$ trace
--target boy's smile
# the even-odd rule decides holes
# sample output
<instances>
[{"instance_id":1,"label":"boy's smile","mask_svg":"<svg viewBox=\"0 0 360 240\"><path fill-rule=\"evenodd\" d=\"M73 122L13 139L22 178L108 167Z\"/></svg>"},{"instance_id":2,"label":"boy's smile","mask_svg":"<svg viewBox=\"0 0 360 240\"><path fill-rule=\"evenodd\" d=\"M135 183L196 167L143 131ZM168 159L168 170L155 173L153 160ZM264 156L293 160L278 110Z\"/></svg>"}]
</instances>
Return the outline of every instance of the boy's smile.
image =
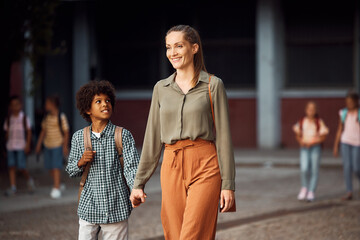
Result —
<instances>
[{"instance_id":1,"label":"boy's smile","mask_svg":"<svg viewBox=\"0 0 360 240\"><path fill-rule=\"evenodd\" d=\"M95 95L93 100L91 106L90 110L87 112L92 120L109 120L112 114L112 107L110 99L107 95L103 94L98 94L100 95Z\"/></svg>"}]
</instances>

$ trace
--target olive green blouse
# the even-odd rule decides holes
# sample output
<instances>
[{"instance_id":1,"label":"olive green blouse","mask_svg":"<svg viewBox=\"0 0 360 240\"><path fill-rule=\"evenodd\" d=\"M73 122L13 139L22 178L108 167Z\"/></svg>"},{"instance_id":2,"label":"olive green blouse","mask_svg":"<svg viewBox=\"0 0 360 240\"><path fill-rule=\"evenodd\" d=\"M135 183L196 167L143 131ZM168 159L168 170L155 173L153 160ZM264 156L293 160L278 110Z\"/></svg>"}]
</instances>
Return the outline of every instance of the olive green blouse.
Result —
<instances>
[{"instance_id":1,"label":"olive green blouse","mask_svg":"<svg viewBox=\"0 0 360 240\"><path fill-rule=\"evenodd\" d=\"M211 77L210 89L214 108L216 135L214 133L214 128L208 90L209 74L203 71L200 74L197 84L185 94L184 94L175 81L176 72L166 79L158 81L153 90L152 99L140 161L133 189L143 189L146 183L156 169L162 150L163 144L173 144L179 140L189 139L194 140L198 138L206 140L215 141L222 181L222 189L235 190L235 170L234 157L230 129L227 97L222 80L214 76Z\"/></svg>"}]
</instances>

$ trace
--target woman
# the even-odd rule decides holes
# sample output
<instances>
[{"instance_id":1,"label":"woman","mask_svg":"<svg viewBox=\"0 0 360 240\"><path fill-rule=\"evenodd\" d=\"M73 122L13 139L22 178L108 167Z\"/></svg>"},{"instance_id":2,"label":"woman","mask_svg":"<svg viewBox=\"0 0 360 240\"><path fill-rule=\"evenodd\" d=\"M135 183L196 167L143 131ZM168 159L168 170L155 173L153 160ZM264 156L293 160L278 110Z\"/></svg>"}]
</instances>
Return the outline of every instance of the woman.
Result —
<instances>
[{"instance_id":1,"label":"woman","mask_svg":"<svg viewBox=\"0 0 360 240\"><path fill-rule=\"evenodd\" d=\"M315 192L317 185L318 179L319 167L321 159L321 145L325 140L329 132L323 120L318 116L316 102L311 101L306 104L305 113L306 115L295 124L293 128L297 140L300 146L300 158L301 180L301 184L302 186L297 198L301 201L304 200L311 201L315 201Z\"/></svg>"},{"instance_id":2,"label":"woman","mask_svg":"<svg viewBox=\"0 0 360 240\"><path fill-rule=\"evenodd\" d=\"M146 195L143 191L145 185L157 167L163 144L165 144L164 156L161 171L162 203L161 215L165 239L215 239L217 217L217 210L220 197L220 207L222 212L227 211L234 204L235 176L234 158L230 130L227 98L223 83L219 78L212 76L210 85L215 117L215 125L213 121L208 90L210 77L205 68L201 43L199 35L196 30L189 26L179 25L172 28L167 32L166 39L167 57L174 68L176 72L166 79L159 81L154 88L141 159L130 198L135 208L145 201ZM214 132L216 128L216 139Z\"/></svg>"},{"instance_id":3,"label":"woman","mask_svg":"<svg viewBox=\"0 0 360 240\"><path fill-rule=\"evenodd\" d=\"M346 97L345 101L346 105L346 108L339 110L339 122L333 150L334 156L338 156L339 149L339 145L341 145L341 153L343 161L344 178L346 185L346 195L342 197L342 200L352 200L353 196L352 171L354 173L360 182L360 118L359 99L359 95L354 92L349 92Z\"/></svg>"}]
</instances>

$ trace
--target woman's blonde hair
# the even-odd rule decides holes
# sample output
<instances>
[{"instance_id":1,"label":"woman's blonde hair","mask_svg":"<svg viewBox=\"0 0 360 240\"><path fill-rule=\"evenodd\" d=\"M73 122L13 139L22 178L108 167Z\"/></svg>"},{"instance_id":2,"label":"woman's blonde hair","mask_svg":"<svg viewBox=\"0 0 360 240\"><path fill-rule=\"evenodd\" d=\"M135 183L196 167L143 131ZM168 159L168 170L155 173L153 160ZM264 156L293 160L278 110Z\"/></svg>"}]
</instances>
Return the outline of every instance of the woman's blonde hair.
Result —
<instances>
[{"instance_id":1,"label":"woman's blonde hair","mask_svg":"<svg viewBox=\"0 0 360 240\"><path fill-rule=\"evenodd\" d=\"M193 87L197 82L201 71L203 71L207 72L204 61L203 54L202 45L199 33L193 28L187 25L178 25L169 29L166 35L166 36L172 32L182 32L184 35L185 40L186 40L191 44L196 44L200 47L199 48L197 52L194 56L194 68L195 72L194 77L192 80Z\"/></svg>"}]
</instances>

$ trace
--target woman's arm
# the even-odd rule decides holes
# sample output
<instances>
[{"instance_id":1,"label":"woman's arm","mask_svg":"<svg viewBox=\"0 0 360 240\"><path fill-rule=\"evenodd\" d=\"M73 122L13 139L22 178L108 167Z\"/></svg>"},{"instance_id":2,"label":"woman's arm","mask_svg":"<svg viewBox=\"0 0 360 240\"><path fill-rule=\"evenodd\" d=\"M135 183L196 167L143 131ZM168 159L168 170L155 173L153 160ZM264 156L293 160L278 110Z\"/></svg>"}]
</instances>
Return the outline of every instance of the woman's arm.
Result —
<instances>
[{"instance_id":1,"label":"woman's arm","mask_svg":"<svg viewBox=\"0 0 360 240\"><path fill-rule=\"evenodd\" d=\"M230 190L235 191L235 169L234 154L231 136L230 123L229 118L228 101L224 86L222 81L219 79L216 81L212 81L210 86L213 97L214 112L216 132L216 145L219 162L220 171L222 180L222 190Z\"/></svg>"},{"instance_id":2,"label":"woman's arm","mask_svg":"<svg viewBox=\"0 0 360 240\"><path fill-rule=\"evenodd\" d=\"M138 207L140 204L145 202L146 194L144 193L144 189L145 185L154 172L157 166L159 161L162 148L163 145L161 141L160 124L160 111L158 89L158 83L154 88L152 98L144 140L140 161L134 182L134 185L131 194L130 198L133 207Z\"/></svg>"}]
</instances>

